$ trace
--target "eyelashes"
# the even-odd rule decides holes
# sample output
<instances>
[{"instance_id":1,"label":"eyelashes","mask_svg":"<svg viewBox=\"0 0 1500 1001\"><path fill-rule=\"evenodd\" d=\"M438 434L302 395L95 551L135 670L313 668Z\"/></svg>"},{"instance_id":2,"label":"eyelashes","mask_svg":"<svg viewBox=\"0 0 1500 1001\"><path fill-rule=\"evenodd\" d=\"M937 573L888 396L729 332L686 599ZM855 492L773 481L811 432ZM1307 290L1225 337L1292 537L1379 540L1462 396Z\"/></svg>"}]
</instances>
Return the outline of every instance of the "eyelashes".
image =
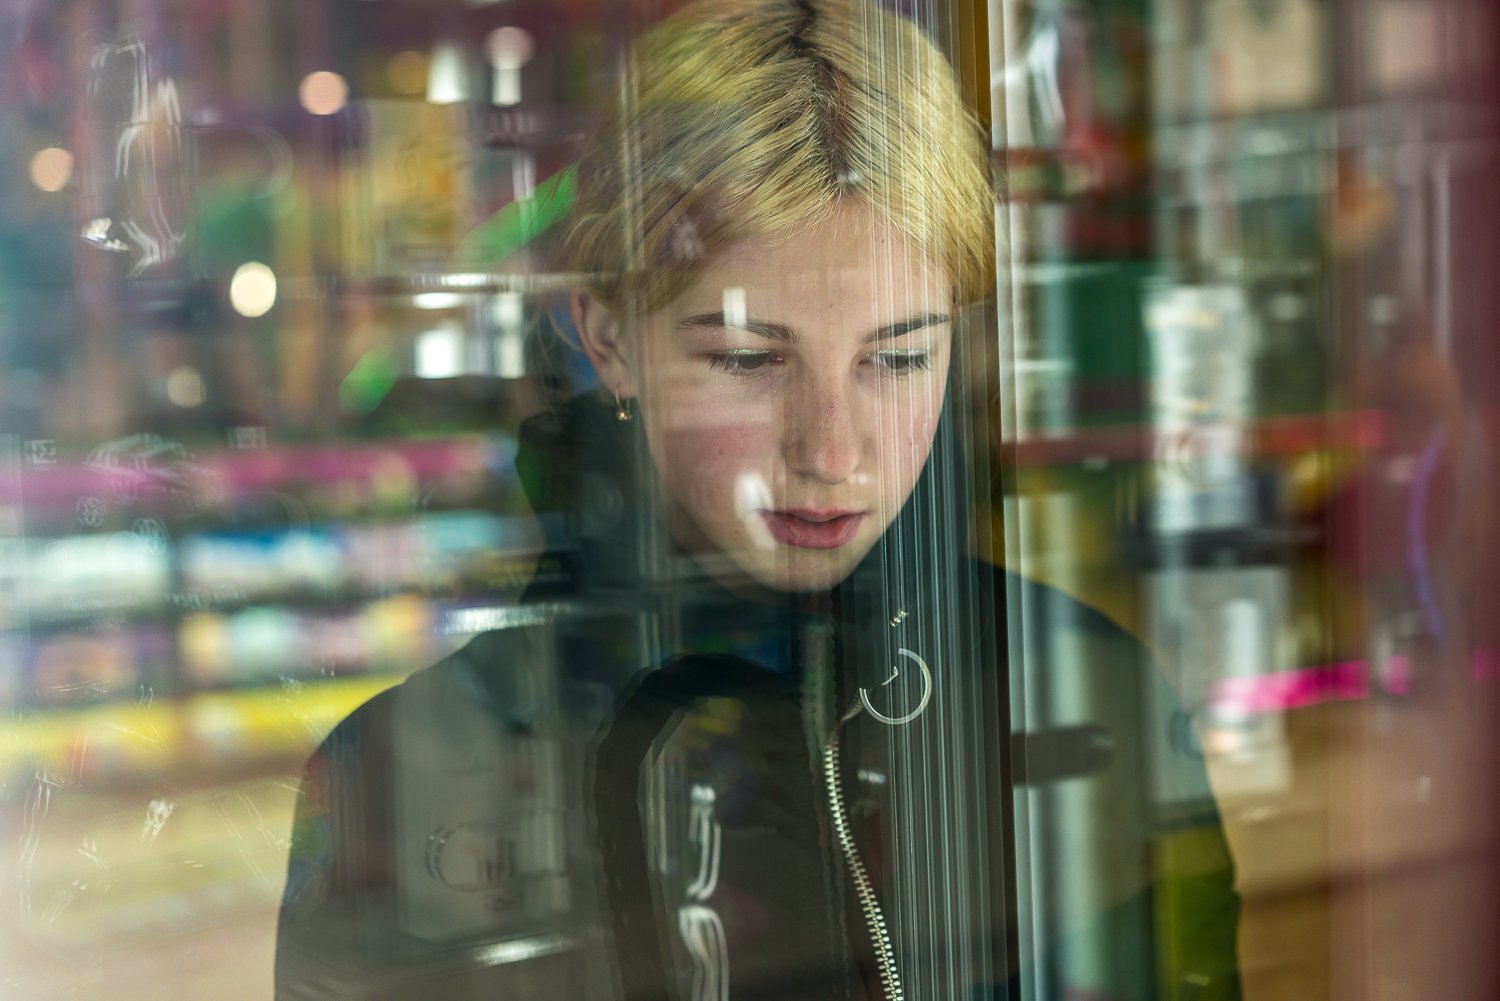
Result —
<instances>
[{"instance_id":1,"label":"eyelashes","mask_svg":"<svg viewBox=\"0 0 1500 1001\"><path fill-rule=\"evenodd\" d=\"M739 349L709 353L706 357L708 368L738 377L749 377L771 373L786 365L786 358L776 351L759 349ZM871 354L868 358L887 375L901 377L931 369L932 353L928 348L879 350Z\"/></svg>"},{"instance_id":2,"label":"eyelashes","mask_svg":"<svg viewBox=\"0 0 1500 1001\"><path fill-rule=\"evenodd\" d=\"M776 352L767 350L744 349L716 352L707 355L707 363L710 369L721 371L737 376L748 376L767 372L784 364L785 359Z\"/></svg>"},{"instance_id":3,"label":"eyelashes","mask_svg":"<svg viewBox=\"0 0 1500 1001\"><path fill-rule=\"evenodd\" d=\"M930 369L932 361L932 352L928 349L891 349L876 352L874 356L892 375L905 375Z\"/></svg>"}]
</instances>

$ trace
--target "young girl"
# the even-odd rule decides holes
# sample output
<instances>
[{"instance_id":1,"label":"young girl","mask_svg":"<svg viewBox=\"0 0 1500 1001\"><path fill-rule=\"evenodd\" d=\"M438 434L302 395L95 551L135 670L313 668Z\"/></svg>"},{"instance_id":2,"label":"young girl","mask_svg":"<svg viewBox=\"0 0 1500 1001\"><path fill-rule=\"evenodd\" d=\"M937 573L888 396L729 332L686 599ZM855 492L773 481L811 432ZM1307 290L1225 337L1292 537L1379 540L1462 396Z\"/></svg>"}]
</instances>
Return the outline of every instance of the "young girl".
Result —
<instances>
[{"instance_id":1,"label":"young girl","mask_svg":"<svg viewBox=\"0 0 1500 1001\"><path fill-rule=\"evenodd\" d=\"M517 468L550 533L547 564L564 567L563 582L535 583L514 621L361 708L330 736L307 766L282 914L277 971L278 996L693 999L966 998L1007 996L1157 997L1190 986L1203 998L1238 996L1232 951L1236 908L1224 846L1211 822L1194 855L1194 891L1155 864L1147 769L1186 750L1141 726L1145 705L1163 690L1129 637L1059 594L1010 579L971 557L972 498L990 493L980 447L966 438L984 375L960 320L994 288L993 199L983 135L964 107L950 66L915 25L876 6L846 0L706 0L683 10L640 39L578 170L567 244L571 270L587 277L569 301L574 327L603 387L527 424ZM1038 635L1085 667L1091 712L1075 726L1089 752L1047 756L1011 732L1012 661L1048 671ZM1042 839L1100 875L1081 898L1066 882L1015 889L1031 863L1015 856L1016 785L1071 782L1073 811ZM1153 939L1166 901L1175 908L1174 963ZM1166 770L1201 784L1201 764ZM1006 598L1025 618L1006 631Z\"/></svg>"}]
</instances>

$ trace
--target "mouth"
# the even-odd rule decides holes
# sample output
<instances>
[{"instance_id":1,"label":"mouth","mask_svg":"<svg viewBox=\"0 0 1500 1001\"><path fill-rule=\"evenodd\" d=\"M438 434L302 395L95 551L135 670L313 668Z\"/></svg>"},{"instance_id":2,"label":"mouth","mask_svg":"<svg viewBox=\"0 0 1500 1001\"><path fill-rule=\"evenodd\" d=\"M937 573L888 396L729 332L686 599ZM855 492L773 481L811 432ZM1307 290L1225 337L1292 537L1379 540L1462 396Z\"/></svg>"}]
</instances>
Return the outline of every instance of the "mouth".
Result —
<instances>
[{"instance_id":1,"label":"mouth","mask_svg":"<svg viewBox=\"0 0 1500 1001\"><path fill-rule=\"evenodd\" d=\"M809 549L836 549L849 543L856 535L867 512L855 511L804 509L787 509L783 510L764 510L760 512L771 535L784 545Z\"/></svg>"}]
</instances>

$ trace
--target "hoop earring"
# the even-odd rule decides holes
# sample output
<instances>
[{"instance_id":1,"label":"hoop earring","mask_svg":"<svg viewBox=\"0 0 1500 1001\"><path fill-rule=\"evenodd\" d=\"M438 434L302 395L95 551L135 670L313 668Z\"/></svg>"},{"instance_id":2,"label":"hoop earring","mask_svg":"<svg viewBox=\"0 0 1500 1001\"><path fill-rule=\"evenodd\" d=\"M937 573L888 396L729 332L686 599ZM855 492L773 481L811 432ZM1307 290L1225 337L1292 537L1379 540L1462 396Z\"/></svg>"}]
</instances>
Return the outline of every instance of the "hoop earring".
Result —
<instances>
[{"instance_id":1,"label":"hoop earring","mask_svg":"<svg viewBox=\"0 0 1500 1001\"><path fill-rule=\"evenodd\" d=\"M615 397L617 405L615 415L618 422L628 422L632 419L633 415L630 409L628 398L623 400L616 392Z\"/></svg>"}]
</instances>

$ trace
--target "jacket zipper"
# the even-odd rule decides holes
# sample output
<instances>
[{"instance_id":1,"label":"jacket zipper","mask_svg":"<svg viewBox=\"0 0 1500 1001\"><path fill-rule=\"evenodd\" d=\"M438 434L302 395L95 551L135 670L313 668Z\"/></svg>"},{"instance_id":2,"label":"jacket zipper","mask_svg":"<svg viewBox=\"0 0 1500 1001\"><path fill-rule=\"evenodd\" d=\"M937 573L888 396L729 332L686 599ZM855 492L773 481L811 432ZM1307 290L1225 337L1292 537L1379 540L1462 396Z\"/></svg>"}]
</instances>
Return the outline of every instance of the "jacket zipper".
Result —
<instances>
[{"instance_id":1,"label":"jacket zipper","mask_svg":"<svg viewBox=\"0 0 1500 1001\"><path fill-rule=\"evenodd\" d=\"M823 764L834 828L847 867L856 887L856 891L876 953L877 964L885 1001L903 1001L903 994L887 927L877 896L853 837L846 811L839 766L839 732L843 724L859 713L861 706L857 702L835 728L823 755Z\"/></svg>"}]
</instances>

